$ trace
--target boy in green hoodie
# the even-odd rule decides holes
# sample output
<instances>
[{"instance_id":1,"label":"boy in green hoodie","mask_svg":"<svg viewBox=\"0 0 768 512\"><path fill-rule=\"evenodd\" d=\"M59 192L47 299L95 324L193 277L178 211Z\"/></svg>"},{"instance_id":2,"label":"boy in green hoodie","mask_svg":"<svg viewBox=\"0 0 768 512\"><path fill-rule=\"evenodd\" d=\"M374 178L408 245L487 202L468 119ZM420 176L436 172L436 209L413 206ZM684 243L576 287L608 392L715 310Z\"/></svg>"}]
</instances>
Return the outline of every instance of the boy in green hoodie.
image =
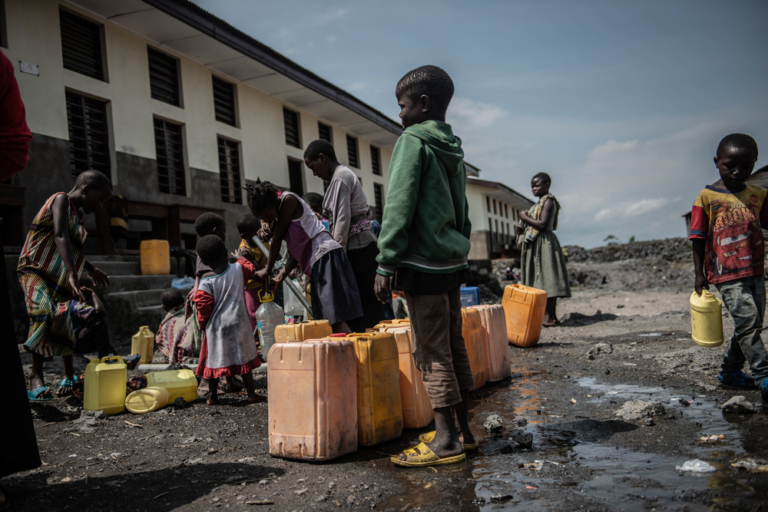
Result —
<instances>
[{"instance_id":1,"label":"boy in green hoodie","mask_svg":"<svg viewBox=\"0 0 768 512\"><path fill-rule=\"evenodd\" d=\"M404 292L410 313L415 363L423 375L424 383L435 413L436 431L420 436L421 444L391 459L398 466L419 467L460 462L466 459L465 450L476 449L478 445L469 429L467 418L468 392L474 382L462 333L460 286L471 279L467 263L471 227L465 193L466 173L460 139L454 136L450 125L445 122L446 111L454 91L452 80L444 70L435 66L423 66L408 73L399 81L396 91L404 132L395 146L389 169L389 189L378 246L380 252L375 291L381 303L389 302L390 287Z\"/></svg>"}]
</instances>

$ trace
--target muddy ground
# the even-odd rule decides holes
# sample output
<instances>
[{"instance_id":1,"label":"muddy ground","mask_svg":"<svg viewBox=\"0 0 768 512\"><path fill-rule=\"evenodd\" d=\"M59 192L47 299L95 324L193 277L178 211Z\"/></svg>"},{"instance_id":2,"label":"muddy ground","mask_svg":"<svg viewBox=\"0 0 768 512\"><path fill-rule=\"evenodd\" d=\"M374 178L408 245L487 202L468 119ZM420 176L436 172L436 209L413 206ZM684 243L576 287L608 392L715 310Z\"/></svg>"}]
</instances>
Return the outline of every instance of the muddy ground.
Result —
<instances>
[{"instance_id":1,"label":"muddy ground","mask_svg":"<svg viewBox=\"0 0 768 512\"><path fill-rule=\"evenodd\" d=\"M596 264L576 263L573 268L605 274L607 283L598 288L574 289L574 297L559 304L562 326L545 330L537 347L526 349L511 347L512 379L484 387L474 395L470 408L473 429L481 448L463 464L406 470L393 468L388 457L415 444L420 431L405 431L401 438L325 464L273 459L268 453L267 404L246 405L244 395L227 395L219 406L209 407L200 401L178 410L171 407L143 416L126 413L77 423L82 409L70 398L32 406L44 467L0 480L9 493L15 511L102 510L120 511L165 510L203 511L215 509L304 510L545 510L549 511L670 510L756 511L768 507L768 473L750 473L730 465L747 457L768 459L768 415L757 391L722 388L716 378L727 343L717 348L700 348L690 340L689 285L653 280L653 260ZM666 411L647 425L644 420L626 421L614 415L624 402L636 399L659 401ZM718 406L735 395L743 395L759 409L756 414L723 413ZM703 476L675 471L675 467L693 458L711 463L717 471ZM503 418L503 433L490 437L481 425L494 412ZM533 448L522 449L510 438L521 432L533 434ZM610 343L612 351L588 357L587 352L598 343ZM663 271L689 275L690 268L681 264ZM702 444L700 437L723 434L721 441ZM49 365L48 383L56 382L55 365ZM732 321L725 317L726 338L732 331ZM257 387L266 388L266 378L257 378Z\"/></svg>"}]
</instances>

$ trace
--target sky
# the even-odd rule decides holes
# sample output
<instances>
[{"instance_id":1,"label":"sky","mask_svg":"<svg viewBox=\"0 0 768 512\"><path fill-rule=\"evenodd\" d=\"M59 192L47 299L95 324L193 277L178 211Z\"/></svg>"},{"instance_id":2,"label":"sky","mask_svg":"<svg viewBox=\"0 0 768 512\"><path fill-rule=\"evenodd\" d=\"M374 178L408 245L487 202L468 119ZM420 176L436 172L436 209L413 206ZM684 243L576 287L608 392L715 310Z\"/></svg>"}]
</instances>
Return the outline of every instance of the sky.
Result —
<instances>
[{"instance_id":1,"label":"sky","mask_svg":"<svg viewBox=\"0 0 768 512\"><path fill-rule=\"evenodd\" d=\"M463 142L466 160L482 170L480 177L504 183L531 199L530 178L539 171L551 174L553 192L562 205L557 233L561 243L595 247L611 234L623 242L685 236L684 215L702 188L720 179L712 160L719 140L729 133L740 132L753 136L766 155L759 158L755 170L768 164L768 2L761 0L655 0L624 2L578 0L480 1L475 2L423 0L337 1L194 0L198 5L396 120L399 112L394 93L396 83L406 72L424 64L439 65L451 75L456 88L447 119Z\"/></svg>"}]
</instances>

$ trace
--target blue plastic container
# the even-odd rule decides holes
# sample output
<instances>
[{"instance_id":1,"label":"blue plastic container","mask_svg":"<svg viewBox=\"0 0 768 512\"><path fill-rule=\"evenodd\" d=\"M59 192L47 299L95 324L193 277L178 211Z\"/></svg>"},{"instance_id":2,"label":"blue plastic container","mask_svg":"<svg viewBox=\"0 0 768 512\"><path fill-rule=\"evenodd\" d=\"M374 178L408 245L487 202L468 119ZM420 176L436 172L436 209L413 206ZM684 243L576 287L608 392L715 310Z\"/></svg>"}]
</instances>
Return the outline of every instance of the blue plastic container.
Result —
<instances>
[{"instance_id":1,"label":"blue plastic container","mask_svg":"<svg viewBox=\"0 0 768 512\"><path fill-rule=\"evenodd\" d=\"M467 307L479 305L481 304L480 299L480 293L479 288L475 287L462 287L460 291L461 295L461 299L462 307Z\"/></svg>"}]
</instances>

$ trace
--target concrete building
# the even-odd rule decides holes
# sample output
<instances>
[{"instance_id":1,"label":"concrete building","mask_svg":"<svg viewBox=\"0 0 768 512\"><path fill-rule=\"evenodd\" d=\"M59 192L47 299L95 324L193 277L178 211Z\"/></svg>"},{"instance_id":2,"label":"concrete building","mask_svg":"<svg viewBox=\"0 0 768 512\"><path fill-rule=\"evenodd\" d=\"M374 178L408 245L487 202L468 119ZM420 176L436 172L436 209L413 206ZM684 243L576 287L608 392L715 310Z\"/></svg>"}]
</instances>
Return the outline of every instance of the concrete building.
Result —
<instances>
[{"instance_id":1,"label":"concrete building","mask_svg":"<svg viewBox=\"0 0 768 512\"><path fill-rule=\"evenodd\" d=\"M511 257L520 253L515 247L515 225L520 221L519 212L528 210L535 203L502 183L480 179L479 172L472 176L468 176L466 194L469 207L469 216L473 227L471 236L472 248L468 259L477 260Z\"/></svg>"},{"instance_id":2,"label":"concrete building","mask_svg":"<svg viewBox=\"0 0 768 512\"><path fill-rule=\"evenodd\" d=\"M20 246L33 216L51 193L70 190L75 174L92 167L110 176L117 194L128 199L129 243L136 250L139 238L167 238L172 244L194 249L196 238L191 224L202 211L222 213L230 227L227 245L236 245L235 219L248 209L242 186L258 177L298 193L323 192L324 186L303 164L303 147L320 136L333 142L339 160L357 172L372 206L380 216L387 190L387 172L392 149L402 130L400 125L364 103L186 0L0 0L0 46L14 64L30 127L34 135L28 169L0 188L0 212L5 218L5 246ZM86 221L90 232L88 252L112 253L108 212Z\"/></svg>"}]
</instances>

